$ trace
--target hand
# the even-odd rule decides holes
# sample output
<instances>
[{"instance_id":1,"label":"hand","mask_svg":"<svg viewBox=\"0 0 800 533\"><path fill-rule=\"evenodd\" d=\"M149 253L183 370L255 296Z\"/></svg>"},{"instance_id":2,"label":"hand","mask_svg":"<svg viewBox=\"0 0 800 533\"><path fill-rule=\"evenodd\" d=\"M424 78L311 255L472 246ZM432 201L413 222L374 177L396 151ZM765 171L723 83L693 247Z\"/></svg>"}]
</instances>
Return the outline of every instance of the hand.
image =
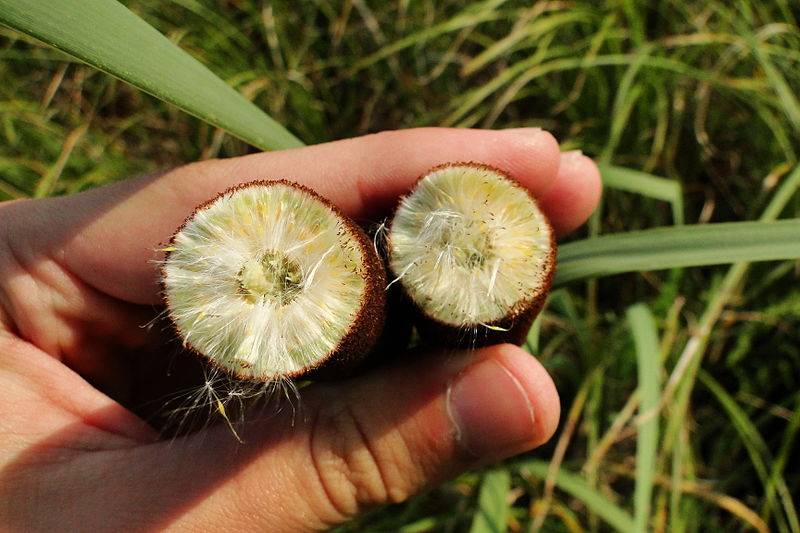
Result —
<instances>
[{"instance_id":1,"label":"hand","mask_svg":"<svg viewBox=\"0 0 800 533\"><path fill-rule=\"evenodd\" d=\"M124 407L138 385L131 375L137 352L153 340L145 327L159 301L157 250L199 203L237 182L283 177L310 186L359 221L384 213L423 171L441 162L475 160L505 169L531 189L561 235L583 223L597 203L600 192L599 173L591 160L577 153L561 154L553 136L536 128L497 131L422 129L385 133L299 149L191 164L162 174L129 180L69 197L0 204L0 523L3 529L33 531L123 531L163 529L293 532L319 530L347 520L372 505L397 501L468 468L527 451L545 442L556 431L560 404L553 382L536 359L514 346L494 346L469 353L398 357L395 363L341 382L312 385L302 390L298 412L286 410L265 418L250 418L235 427L245 443L240 444L224 424L172 440L161 440L157 432Z\"/></svg>"}]
</instances>

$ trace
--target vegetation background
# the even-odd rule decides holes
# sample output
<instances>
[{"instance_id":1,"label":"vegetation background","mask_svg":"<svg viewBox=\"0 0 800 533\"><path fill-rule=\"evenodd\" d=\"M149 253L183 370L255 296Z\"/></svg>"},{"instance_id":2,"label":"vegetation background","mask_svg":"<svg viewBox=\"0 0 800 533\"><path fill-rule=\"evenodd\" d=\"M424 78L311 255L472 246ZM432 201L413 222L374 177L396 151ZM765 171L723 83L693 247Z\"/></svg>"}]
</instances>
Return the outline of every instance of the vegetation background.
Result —
<instances>
[{"instance_id":1,"label":"vegetation background","mask_svg":"<svg viewBox=\"0 0 800 533\"><path fill-rule=\"evenodd\" d=\"M124 3L308 144L388 129L425 125L497 128L539 125L553 132L568 150L578 148L602 162L607 188L602 208L577 238L660 226L800 216L797 163L800 135L800 6L793 0L574 0L570 1L334 0L253 2L246 0L137 0ZM796 260L625 274L572 284L553 293L548 308L533 327L528 345L555 377L563 402L562 426L549 446L483 472L470 473L407 502L376 510L340 531L456 532L653 530L658 531L798 531L800 384L800 264ZM137 174L200 159L236 155L255 150L226 133L13 30L1 28L0 43L0 199L72 193Z\"/></svg>"}]
</instances>

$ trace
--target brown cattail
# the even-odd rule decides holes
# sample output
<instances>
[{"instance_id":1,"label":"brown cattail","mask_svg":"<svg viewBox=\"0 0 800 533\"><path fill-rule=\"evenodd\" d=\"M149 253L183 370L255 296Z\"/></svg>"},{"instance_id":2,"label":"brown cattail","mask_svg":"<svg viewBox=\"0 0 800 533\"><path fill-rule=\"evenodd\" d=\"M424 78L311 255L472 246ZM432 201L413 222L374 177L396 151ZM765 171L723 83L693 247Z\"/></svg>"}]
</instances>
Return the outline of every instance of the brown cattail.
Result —
<instances>
[{"instance_id":1,"label":"brown cattail","mask_svg":"<svg viewBox=\"0 0 800 533\"><path fill-rule=\"evenodd\" d=\"M197 208L172 237L162 269L164 294L169 316L184 345L206 358L211 364L240 379L261 382L291 378L327 378L347 373L371 351L383 328L386 276L380 259L363 231L328 201L305 187L287 181L257 181L229 189Z\"/></svg>"},{"instance_id":2,"label":"brown cattail","mask_svg":"<svg viewBox=\"0 0 800 533\"><path fill-rule=\"evenodd\" d=\"M425 174L397 208L388 233L389 263L394 282L399 284L417 312L417 326L423 338L429 343L467 347L474 347L503 342L523 343L533 320L543 306L551 285L555 265L556 249L553 230L531 194L507 174L497 169L477 163L455 163L435 167Z\"/></svg>"}]
</instances>

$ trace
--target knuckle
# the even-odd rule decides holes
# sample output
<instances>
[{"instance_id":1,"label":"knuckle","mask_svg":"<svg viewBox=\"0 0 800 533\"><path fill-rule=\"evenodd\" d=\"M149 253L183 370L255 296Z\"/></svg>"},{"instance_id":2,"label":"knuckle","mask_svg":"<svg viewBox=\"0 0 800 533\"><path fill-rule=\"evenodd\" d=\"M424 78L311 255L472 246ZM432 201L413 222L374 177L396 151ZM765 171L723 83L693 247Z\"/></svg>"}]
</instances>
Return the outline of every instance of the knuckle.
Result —
<instances>
[{"instance_id":1,"label":"knuckle","mask_svg":"<svg viewBox=\"0 0 800 533\"><path fill-rule=\"evenodd\" d=\"M370 151L374 157L385 161L395 158L403 160L417 148L415 138L420 129L408 129L404 130L386 130L371 134L367 136L368 141L370 145Z\"/></svg>"},{"instance_id":2,"label":"knuckle","mask_svg":"<svg viewBox=\"0 0 800 533\"><path fill-rule=\"evenodd\" d=\"M364 426L358 415L347 405L335 404L320 407L312 431L310 451L314 467L328 501L335 511L344 517L350 517L356 514L364 507L395 500L397 490L388 486L382 471L382 460L375 450L375 444L365 431Z\"/></svg>"}]
</instances>

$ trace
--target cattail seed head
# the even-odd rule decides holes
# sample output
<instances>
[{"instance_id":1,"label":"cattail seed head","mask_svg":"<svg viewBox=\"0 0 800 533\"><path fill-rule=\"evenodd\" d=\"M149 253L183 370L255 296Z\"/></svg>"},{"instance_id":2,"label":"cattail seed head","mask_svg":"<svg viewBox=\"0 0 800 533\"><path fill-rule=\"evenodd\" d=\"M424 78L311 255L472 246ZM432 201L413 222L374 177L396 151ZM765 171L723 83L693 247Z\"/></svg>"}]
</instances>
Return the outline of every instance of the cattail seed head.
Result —
<instances>
[{"instance_id":1,"label":"cattail seed head","mask_svg":"<svg viewBox=\"0 0 800 533\"><path fill-rule=\"evenodd\" d=\"M380 260L363 231L327 201L309 189L286 181L262 181L231 188L197 208L173 236L162 268L164 293L170 317L185 346L203 355L210 363L241 379L259 381L304 377L323 377L342 372L366 356L383 330L385 274Z\"/></svg>"},{"instance_id":2,"label":"cattail seed head","mask_svg":"<svg viewBox=\"0 0 800 533\"><path fill-rule=\"evenodd\" d=\"M399 283L421 317L417 327L429 342L473 346L502 342L522 343L533 319L543 305L551 284L555 263L554 233L548 221L529 192L506 174L489 166L473 163L455 163L436 167L423 176L397 208L388 235L389 263L395 282Z\"/></svg>"}]
</instances>

